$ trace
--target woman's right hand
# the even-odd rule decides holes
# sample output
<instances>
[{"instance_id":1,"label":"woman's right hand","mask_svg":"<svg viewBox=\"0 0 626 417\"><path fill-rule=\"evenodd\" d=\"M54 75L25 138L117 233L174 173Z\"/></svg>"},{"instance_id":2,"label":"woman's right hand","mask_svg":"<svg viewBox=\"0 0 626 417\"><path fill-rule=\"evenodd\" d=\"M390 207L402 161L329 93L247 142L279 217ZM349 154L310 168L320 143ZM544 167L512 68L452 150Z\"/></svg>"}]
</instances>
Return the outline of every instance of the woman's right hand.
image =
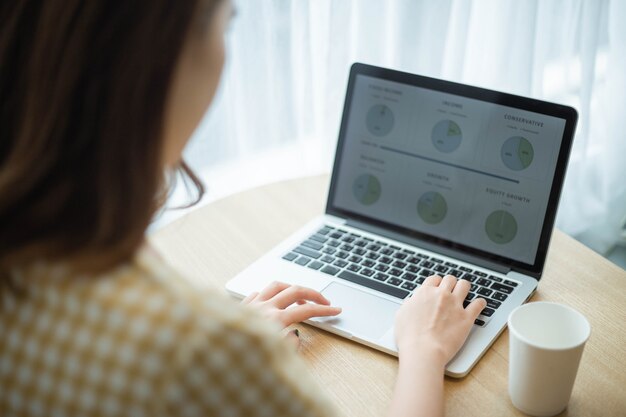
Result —
<instances>
[{"instance_id":1,"label":"woman's right hand","mask_svg":"<svg viewBox=\"0 0 626 417\"><path fill-rule=\"evenodd\" d=\"M449 275L443 278L435 275L427 278L421 287L414 292L412 296L404 302L397 314L395 327L396 339L401 359L407 355L426 355L431 358L440 360L439 365L444 366L457 353L466 339L476 318L486 305L486 300L479 298L474 300L464 309L463 302L470 289L470 283L465 280L459 280Z\"/></svg>"}]
</instances>

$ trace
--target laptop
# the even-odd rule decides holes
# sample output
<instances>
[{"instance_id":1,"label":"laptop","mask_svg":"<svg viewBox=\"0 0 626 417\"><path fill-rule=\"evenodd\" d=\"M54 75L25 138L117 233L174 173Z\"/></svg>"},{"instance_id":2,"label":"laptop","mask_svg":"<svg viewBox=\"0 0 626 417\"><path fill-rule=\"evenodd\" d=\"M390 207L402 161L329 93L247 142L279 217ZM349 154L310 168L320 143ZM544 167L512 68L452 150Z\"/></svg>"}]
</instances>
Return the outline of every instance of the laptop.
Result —
<instances>
[{"instance_id":1,"label":"laptop","mask_svg":"<svg viewBox=\"0 0 626 417\"><path fill-rule=\"evenodd\" d=\"M465 377L505 327L509 313L532 297L542 276L577 120L577 112L571 107L358 63L351 67L325 214L311 221L227 283L226 288L233 296L244 297L276 280L313 288L343 309L340 316L310 319L307 323L395 356L394 316L403 301L431 275L452 275L472 282L465 304L477 296L487 299L487 306L475 322L465 345L446 366L447 376Z\"/></svg>"}]
</instances>

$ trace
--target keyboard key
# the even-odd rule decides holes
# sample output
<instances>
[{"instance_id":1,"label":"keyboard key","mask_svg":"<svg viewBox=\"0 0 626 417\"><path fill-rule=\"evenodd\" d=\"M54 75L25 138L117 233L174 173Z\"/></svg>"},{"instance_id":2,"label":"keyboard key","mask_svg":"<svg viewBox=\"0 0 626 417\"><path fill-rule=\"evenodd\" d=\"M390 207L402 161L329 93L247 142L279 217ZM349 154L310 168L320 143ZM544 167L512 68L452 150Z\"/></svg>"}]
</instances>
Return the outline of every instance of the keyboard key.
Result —
<instances>
[{"instance_id":1,"label":"keyboard key","mask_svg":"<svg viewBox=\"0 0 626 417\"><path fill-rule=\"evenodd\" d=\"M348 257L349 255L350 254L344 251L340 251L335 254L335 255L337 258L344 259Z\"/></svg>"},{"instance_id":2,"label":"keyboard key","mask_svg":"<svg viewBox=\"0 0 626 417\"><path fill-rule=\"evenodd\" d=\"M346 266L349 263L343 260L339 259L332 264L334 265L341 268Z\"/></svg>"},{"instance_id":3,"label":"keyboard key","mask_svg":"<svg viewBox=\"0 0 626 417\"><path fill-rule=\"evenodd\" d=\"M419 277L416 282L421 285L425 281L425 277Z\"/></svg>"},{"instance_id":4,"label":"keyboard key","mask_svg":"<svg viewBox=\"0 0 626 417\"><path fill-rule=\"evenodd\" d=\"M481 315L487 317L492 317L490 316L496 311L490 308L486 307L487 308L484 308L480 314Z\"/></svg>"},{"instance_id":5,"label":"keyboard key","mask_svg":"<svg viewBox=\"0 0 626 417\"><path fill-rule=\"evenodd\" d=\"M321 260L322 261L326 263L332 263L334 262L336 258L333 257L328 255L326 255L322 257Z\"/></svg>"},{"instance_id":6,"label":"keyboard key","mask_svg":"<svg viewBox=\"0 0 626 417\"><path fill-rule=\"evenodd\" d=\"M493 292L493 290L484 287L480 287L477 292L477 294L482 295L487 297L491 295Z\"/></svg>"},{"instance_id":7,"label":"keyboard key","mask_svg":"<svg viewBox=\"0 0 626 417\"><path fill-rule=\"evenodd\" d=\"M426 254L417 253L415 256L419 257L423 259L429 259L429 256L425 255Z\"/></svg>"},{"instance_id":8,"label":"keyboard key","mask_svg":"<svg viewBox=\"0 0 626 417\"><path fill-rule=\"evenodd\" d=\"M368 242L364 240L360 240L356 242L355 241L355 245L359 247L364 248L368 243Z\"/></svg>"},{"instance_id":9,"label":"keyboard key","mask_svg":"<svg viewBox=\"0 0 626 417\"><path fill-rule=\"evenodd\" d=\"M486 324L485 323L483 320L477 319L476 319L474 323L475 324L482 327Z\"/></svg>"},{"instance_id":10,"label":"keyboard key","mask_svg":"<svg viewBox=\"0 0 626 417\"><path fill-rule=\"evenodd\" d=\"M323 266L324 265L322 262L316 261L314 261L308 264L308 266L309 268L317 270Z\"/></svg>"},{"instance_id":11,"label":"keyboard key","mask_svg":"<svg viewBox=\"0 0 626 417\"><path fill-rule=\"evenodd\" d=\"M397 246L393 245L389 245L389 247L396 250L400 250L401 248Z\"/></svg>"},{"instance_id":12,"label":"keyboard key","mask_svg":"<svg viewBox=\"0 0 626 417\"><path fill-rule=\"evenodd\" d=\"M402 252L398 252L393 255L394 257L394 258L402 260L406 259L408 256L408 254Z\"/></svg>"},{"instance_id":13,"label":"keyboard key","mask_svg":"<svg viewBox=\"0 0 626 417\"><path fill-rule=\"evenodd\" d=\"M443 262L443 260L435 258L430 258L431 261L435 263L442 264Z\"/></svg>"},{"instance_id":14,"label":"keyboard key","mask_svg":"<svg viewBox=\"0 0 626 417\"><path fill-rule=\"evenodd\" d=\"M486 299L487 303L487 307L494 309L494 310L498 308L501 304L501 302L491 299Z\"/></svg>"},{"instance_id":15,"label":"keyboard key","mask_svg":"<svg viewBox=\"0 0 626 417\"><path fill-rule=\"evenodd\" d=\"M373 278L383 282L387 280L389 277L388 275L382 272L376 272L378 273L374 274Z\"/></svg>"},{"instance_id":16,"label":"keyboard key","mask_svg":"<svg viewBox=\"0 0 626 417\"><path fill-rule=\"evenodd\" d=\"M283 259L288 260L286 261L291 261L295 259L298 255L292 252L288 253L283 256Z\"/></svg>"},{"instance_id":17,"label":"keyboard key","mask_svg":"<svg viewBox=\"0 0 626 417\"><path fill-rule=\"evenodd\" d=\"M326 243L329 239L321 235L317 234L313 235L308 239L322 243Z\"/></svg>"},{"instance_id":18,"label":"keyboard key","mask_svg":"<svg viewBox=\"0 0 626 417\"><path fill-rule=\"evenodd\" d=\"M293 248L293 252L310 257L310 258L314 258L316 259L323 255L322 254L309 248L303 247L304 246L300 246L294 249Z\"/></svg>"},{"instance_id":19,"label":"keyboard key","mask_svg":"<svg viewBox=\"0 0 626 417\"><path fill-rule=\"evenodd\" d=\"M393 276L396 277L400 277L398 276L402 275L402 270L396 268L392 268L388 273Z\"/></svg>"},{"instance_id":20,"label":"keyboard key","mask_svg":"<svg viewBox=\"0 0 626 417\"><path fill-rule=\"evenodd\" d=\"M488 274L485 273L480 271L474 271L474 274L481 277L487 277Z\"/></svg>"},{"instance_id":21,"label":"keyboard key","mask_svg":"<svg viewBox=\"0 0 626 417\"><path fill-rule=\"evenodd\" d=\"M499 283L496 282L491 285L491 288L497 291L503 292L503 293L507 294L511 294L513 291L513 287L512 287Z\"/></svg>"},{"instance_id":22,"label":"keyboard key","mask_svg":"<svg viewBox=\"0 0 626 417\"><path fill-rule=\"evenodd\" d=\"M518 285L517 283L509 280L507 280L506 279L502 282L505 284L513 287L517 287Z\"/></svg>"},{"instance_id":23,"label":"keyboard key","mask_svg":"<svg viewBox=\"0 0 626 417\"><path fill-rule=\"evenodd\" d=\"M350 262L359 263L363 258L359 256L353 255L348 258L348 259Z\"/></svg>"},{"instance_id":24,"label":"keyboard key","mask_svg":"<svg viewBox=\"0 0 626 417\"><path fill-rule=\"evenodd\" d=\"M359 265L352 263L348 266L348 268L347 269L353 272L358 272L362 267Z\"/></svg>"},{"instance_id":25,"label":"keyboard key","mask_svg":"<svg viewBox=\"0 0 626 417\"><path fill-rule=\"evenodd\" d=\"M419 272L420 268L414 265L409 265L406 269L408 272L415 273Z\"/></svg>"},{"instance_id":26,"label":"keyboard key","mask_svg":"<svg viewBox=\"0 0 626 417\"><path fill-rule=\"evenodd\" d=\"M368 252L365 249L358 247L354 249L353 249L352 253L356 254L361 256L366 254Z\"/></svg>"},{"instance_id":27,"label":"keyboard key","mask_svg":"<svg viewBox=\"0 0 626 417\"><path fill-rule=\"evenodd\" d=\"M452 268L457 268L458 266L457 264L450 262L445 262L444 265Z\"/></svg>"},{"instance_id":28,"label":"keyboard key","mask_svg":"<svg viewBox=\"0 0 626 417\"><path fill-rule=\"evenodd\" d=\"M351 236L348 235L344 237L341 240L346 243L351 243L355 241L355 238Z\"/></svg>"},{"instance_id":29,"label":"keyboard key","mask_svg":"<svg viewBox=\"0 0 626 417\"><path fill-rule=\"evenodd\" d=\"M475 294L470 292L470 294L469 292L465 298L465 300L471 301L474 297L475 299Z\"/></svg>"},{"instance_id":30,"label":"keyboard key","mask_svg":"<svg viewBox=\"0 0 626 417\"><path fill-rule=\"evenodd\" d=\"M342 245L340 249L344 250L345 251L351 251L354 247L352 245L348 244L343 244L345 245Z\"/></svg>"},{"instance_id":31,"label":"keyboard key","mask_svg":"<svg viewBox=\"0 0 626 417\"><path fill-rule=\"evenodd\" d=\"M463 279L464 279L470 282L475 282L477 278L476 276L468 273L467 272L464 276L463 274Z\"/></svg>"},{"instance_id":32,"label":"keyboard key","mask_svg":"<svg viewBox=\"0 0 626 417\"><path fill-rule=\"evenodd\" d=\"M448 271L448 275L452 275L456 277L456 278L460 278L465 274L459 270L457 270L453 269L453 270Z\"/></svg>"},{"instance_id":33,"label":"keyboard key","mask_svg":"<svg viewBox=\"0 0 626 417\"><path fill-rule=\"evenodd\" d=\"M469 307L470 302L470 300L469 302L466 298L464 301L463 299L463 308L467 308L468 305Z\"/></svg>"},{"instance_id":34,"label":"keyboard key","mask_svg":"<svg viewBox=\"0 0 626 417\"><path fill-rule=\"evenodd\" d=\"M475 282L479 285L487 287L489 287L491 284L493 282L485 278L480 278Z\"/></svg>"},{"instance_id":35,"label":"keyboard key","mask_svg":"<svg viewBox=\"0 0 626 417\"><path fill-rule=\"evenodd\" d=\"M374 268L376 270L382 272L386 272L389 268L389 266L382 264L378 263Z\"/></svg>"},{"instance_id":36,"label":"keyboard key","mask_svg":"<svg viewBox=\"0 0 626 417\"><path fill-rule=\"evenodd\" d=\"M381 246L377 244L371 244L366 248L372 251L377 251L381 249Z\"/></svg>"},{"instance_id":37,"label":"keyboard key","mask_svg":"<svg viewBox=\"0 0 626 417\"><path fill-rule=\"evenodd\" d=\"M493 281L500 282L504 281L503 280L502 278L492 275L490 275L489 278L490 279Z\"/></svg>"},{"instance_id":38,"label":"keyboard key","mask_svg":"<svg viewBox=\"0 0 626 417\"><path fill-rule=\"evenodd\" d=\"M365 267L371 268L372 266L373 268L376 263L374 261L367 259L363 261L362 262L361 264Z\"/></svg>"},{"instance_id":39,"label":"keyboard key","mask_svg":"<svg viewBox=\"0 0 626 417\"><path fill-rule=\"evenodd\" d=\"M373 239L366 237L362 237L362 239L368 242L373 242Z\"/></svg>"},{"instance_id":40,"label":"keyboard key","mask_svg":"<svg viewBox=\"0 0 626 417\"><path fill-rule=\"evenodd\" d=\"M340 241L335 240L331 240L326 244L332 247L337 247L341 245Z\"/></svg>"},{"instance_id":41,"label":"keyboard key","mask_svg":"<svg viewBox=\"0 0 626 417\"><path fill-rule=\"evenodd\" d=\"M435 264L429 261L424 261L422 262L421 262L420 266L426 268L433 268L434 265Z\"/></svg>"},{"instance_id":42,"label":"keyboard key","mask_svg":"<svg viewBox=\"0 0 626 417\"><path fill-rule=\"evenodd\" d=\"M404 262L400 261L396 261L391 265L397 268L403 269L407 264Z\"/></svg>"},{"instance_id":43,"label":"keyboard key","mask_svg":"<svg viewBox=\"0 0 626 417\"><path fill-rule=\"evenodd\" d=\"M428 277L435 274L434 273L434 272L427 269L423 269L419 272L419 276L420 275L424 277Z\"/></svg>"},{"instance_id":44,"label":"keyboard key","mask_svg":"<svg viewBox=\"0 0 626 417\"><path fill-rule=\"evenodd\" d=\"M379 259L379 262L387 264L390 264L393 260L393 259L386 256L384 256Z\"/></svg>"},{"instance_id":45,"label":"keyboard key","mask_svg":"<svg viewBox=\"0 0 626 417\"><path fill-rule=\"evenodd\" d=\"M441 274L445 274L448 270L448 268L444 266L440 265L438 265L434 267L434 269L435 271L441 273Z\"/></svg>"},{"instance_id":46,"label":"keyboard key","mask_svg":"<svg viewBox=\"0 0 626 417\"><path fill-rule=\"evenodd\" d=\"M375 280L372 280L365 278L344 269L338 276L338 277L346 280L366 287L398 298L403 299L410 293L405 290L387 285Z\"/></svg>"},{"instance_id":47,"label":"keyboard key","mask_svg":"<svg viewBox=\"0 0 626 417\"><path fill-rule=\"evenodd\" d=\"M470 291L475 292L477 291L479 287L475 284L471 284Z\"/></svg>"},{"instance_id":48,"label":"keyboard key","mask_svg":"<svg viewBox=\"0 0 626 417\"><path fill-rule=\"evenodd\" d=\"M367 277L371 277L374 273L375 271L371 269L367 268L366 268L361 271L361 274Z\"/></svg>"},{"instance_id":49,"label":"keyboard key","mask_svg":"<svg viewBox=\"0 0 626 417\"><path fill-rule=\"evenodd\" d=\"M407 262L414 264L417 264L422 261L422 259L418 257L414 256L407 258Z\"/></svg>"},{"instance_id":50,"label":"keyboard key","mask_svg":"<svg viewBox=\"0 0 626 417\"><path fill-rule=\"evenodd\" d=\"M472 272L473 270L469 268L462 266L460 266L459 269L464 272Z\"/></svg>"},{"instance_id":51,"label":"keyboard key","mask_svg":"<svg viewBox=\"0 0 626 417\"><path fill-rule=\"evenodd\" d=\"M415 254L415 251L408 249L403 249L402 251L408 254L412 254L411 255Z\"/></svg>"},{"instance_id":52,"label":"keyboard key","mask_svg":"<svg viewBox=\"0 0 626 417\"><path fill-rule=\"evenodd\" d=\"M330 238L337 239L341 238L342 237L342 233L335 232L330 235Z\"/></svg>"},{"instance_id":53,"label":"keyboard key","mask_svg":"<svg viewBox=\"0 0 626 417\"><path fill-rule=\"evenodd\" d=\"M338 273L336 272L339 272L339 268L337 268L333 266L328 265L324 267L320 270L323 272L330 275L334 275Z\"/></svg>"},{"instance_id":54,"label":"keyboard key","mask_svg":"<svg viewBox=\"0 0 626 417\"><path fill-rule=\"evenodd\" d=\"M336 251L336 249L331 247L325 247L322 251L323 253L331 255L335 253Z\"/></svg>"},{"instance_id":55,"label":"keyboard key","mask_svg":"<svg viewBox=\"0 0 626 417\"><path fill-rule=\"evenodd\" d=\"M366 257L370 259L375 260L379 258L381 256L377 253L373 252L370 252L366 254Z\"/></svg>"},{"instance_id":56,"label":"keyboard key","mask_svg":"<svg viewBox=\"0 0 626 417\"><path fill-rule=\"evenodd\" d=\"M504 294L499 292L495 292L492 296L492 298L502 302L505 301L508 296Z\"/></svg>"},{"instance_id":57,"label":"keyboard key","mask_svg":"<svg viewBox=\"0 0 626 417\"><path fill-rule=\"evenodd\" d=\"M416 284L409 282L405 282L405 283L401 285L401 288L411 291L414 290L417 286Z\"/></svg>"},{"instance_id":58,"label":"keyboard key","mask_svg":"<svg viewBox=\"0 0 626 417\"><path fill-rule=\"evenodd\" d=\"M332 227L327 226L325 226L320 229L317 233L324 236L328 234L332 229Z\"/></svg>"},{"instance_id":59,"label":"keyboard key","mask_svg":"<svg viewBox=\"0 0 626 417\"><path fill-rule=\"evenodd\" d=\"M295 262L296 264L304 266L305 265L311 261L311 258L306 257L304 256L300 256Z\"/></svg>"},{"instance_id":60,"label":"keyboard key","mask_svg":"<svg viewBox=\"0 0 626 417\"><path fill-rule=\"evenodd\" d=\"M386 282L391 285L397 286L403 283L404 282L400 279L394 277L390 277Z\"/></svg>"},{"instance_id":61,"label":"keyboard key","mask_svg":"<svg viewBox=\"0 0 626 417\"><path fill-rule=\"evenodd\" d=\"M402 278L408 281L413 281L415 280L417 276L414 274L407 272L402 275Z\"/></svg>"},{"instance_id":62,"label":"keyboard key","mask_svg":"<svg viewBox=\"0 0 626 417\"><path fill-rule=\"evenodd\" d=\"M390 255L394 253L394 250L389 248L385 248L380 251L382 255Z\"/></svg>"}]
</instances>

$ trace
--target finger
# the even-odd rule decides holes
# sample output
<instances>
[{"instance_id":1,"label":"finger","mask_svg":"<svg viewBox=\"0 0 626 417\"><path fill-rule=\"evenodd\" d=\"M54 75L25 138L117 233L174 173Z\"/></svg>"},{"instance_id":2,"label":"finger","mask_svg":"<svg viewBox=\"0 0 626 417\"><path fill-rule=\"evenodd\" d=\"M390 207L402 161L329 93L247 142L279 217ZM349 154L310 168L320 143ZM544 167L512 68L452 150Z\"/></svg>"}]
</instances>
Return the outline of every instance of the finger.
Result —
<instances>
[{"instance_id":1,"label":"finger","mask_svg":"<svg viewBox=\"0 0 626 417\"><path fill-rule=\"evenodd\" d=\"M470 315L472 319L472 321L476 319L481 312L486 306L486 301L482 298L475 298L465 309Z\"/></svg>"},{"instance_id":2,"label":"finger","mask_svg":"<svg viewBox=\"0 0 626 417\"><path fill-rule=\"evenodd\" d=\"M295 302L299 305L305 304L308 302L305 300L298 300Z\"/></svg>"},{"instance_id":3,"label":"finger","mask_svg":"<svg viewBox=\"0 0 626 417\"><path fill-rule=\"evenodd\" d=\"M452 292L452 291L456 285L456 279L455 277L450 275L446 275L442 280L439 286L441 288L447 291Z\"/></svg>"},{"instance_id":4,"label":"finger","mask_svg":"<svg viewBox=\"0 0 626 417\"><path fill-rule=\"evenodd\" d=\"M285 338L291 344L297 349L298 349L300 345L299 331L298 329L294 329L286 333Z\"/></svg>"},{"instance_id":5,"label":"finger","mask_svg":"<svg viewBox=\"0 0 626 417\"><path fill-rule=\"evenodd\" d=\"M469 292L471 284L467 280L461 279L456 284L452 292L452 294L456 297L461 300L465 299L465 298Z\"/></svg>"},{"instance_id":6,"label":"finger","mask_svg":"<svg viewBox=\"0 0 626 417\"><path fill-rule=\"evenodd\" d=\"M274 281L262 290L259 295L259 301L265 301L275 296L284 290L290 287L290 285L279 281Z\"/></svg>"},{"instance_id":7,"label":"finger","mask_svg":"<svg viewBox=\"0 0 626 417\"><path fill-rule=\"evenodd\" d=\"M282 309L286 308L299 300L313 301L315 303L322 305L329 305L330 303L321 293L310 288L298 286L291 286L291 287L281 292L271 299L272 304L278 308Z\"/></svg>"},{"instance_id":8,"label":"finger","mask_svg":"<svg viewBox=\"0 0 626 417\"><path fill-rule=\"evenodd\" d=\"M241 301L241 304L249 304L252 300L260 294L257 292L253 292L250 294Z\"/></svg>"},{"instance_id":9,"label":"finger","mask_svg":"<svg viewBox=\"0 0 626 417\"><path fill-rule=\"evenodd\" d=\"M427 277L422 286L435 286L435 287L440 285L442 279L440 276L436 275L432 275L432 276Z\"/></svg>"},{"instance_id":10,"label":"finger","mask_svg":"<svg viewBox=\"0 0 626 417\"><path fill-rule=\"evenodd\" d=\"M304 321L314 317L336 316L341 313L342 309L338 307L334 307L310 303L307 304L293 307L284 311L281 316L281 320L285 326Z\"/></svg>"}]
</instances>

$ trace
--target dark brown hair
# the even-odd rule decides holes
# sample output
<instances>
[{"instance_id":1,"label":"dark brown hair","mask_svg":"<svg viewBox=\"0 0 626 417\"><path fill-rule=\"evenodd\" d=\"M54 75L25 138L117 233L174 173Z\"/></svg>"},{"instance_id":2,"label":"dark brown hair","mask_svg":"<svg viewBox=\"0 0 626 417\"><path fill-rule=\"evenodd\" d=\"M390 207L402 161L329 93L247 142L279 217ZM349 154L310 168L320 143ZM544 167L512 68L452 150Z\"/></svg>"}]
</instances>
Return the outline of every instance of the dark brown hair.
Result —
<instances>
[{"instance_id":1,"label":"dark brown hair","mask_svg":"<svg viewBox=\"0 0 626 417\"><path fill-rule=\"evenodd\" d=\"M144 239L144 233L160 203L167 184L163 172L163 134L164 110L174 69L197 7L196 1L157 0L112 2L108 0L11 0L0 5L0 273L37 259L69 260L101 270L131 258ZM203 189L197 178L183 163L181 169L189 175L201 196Z\"/></svg>"}]
</instances>

